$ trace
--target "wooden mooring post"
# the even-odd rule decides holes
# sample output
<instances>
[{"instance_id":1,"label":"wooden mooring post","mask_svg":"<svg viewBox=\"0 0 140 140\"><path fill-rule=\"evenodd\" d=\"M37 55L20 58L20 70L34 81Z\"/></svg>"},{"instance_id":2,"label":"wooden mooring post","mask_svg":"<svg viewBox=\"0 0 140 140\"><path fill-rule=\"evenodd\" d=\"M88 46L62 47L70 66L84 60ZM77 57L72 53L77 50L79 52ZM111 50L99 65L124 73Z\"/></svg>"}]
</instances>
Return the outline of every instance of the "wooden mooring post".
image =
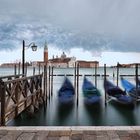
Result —
<instances>
[{"instance_id":1,"label":"wooden mooring post","mask_svg":"<svg viewBox=\"0 0 140 140\"><path fill-rule=\"evenodd\" d=\"M5 99L6 99L5 95L6 97L5 92L5 87L4 83L0 78L0 92L1 96L0 94L1 100L1 126L5 126L5 122L6 124L5 119Z\"/></svg>"},{"instance_id":2,"label":"wooden mooring post","mask_svg":"<svg viewBox=\"0 0 140 140\"><path fill-rule=\"evenodd\" d=\"M43 88L45 96L45 101L47 104L47 87L46 84L47 86L47 82L46 75L47 75L46 70L46 68L47 70L46 65L44 65L44 79Z\"/></svg>"},{"instance_id":3,"label":"wooden mooring post","mask_svg":"<svg viewBox=\"0 0 140 140\"><path fill-rule=\"evenodd\" d=\"M46 72L45 78L46 76L45 80L46 78L46 92L45 90L46 94L46 103L47 105L48 93L48 65L46 63L46 70L45 74Z\"/></svg>"},{"instance_id":4,"label":"wooden mooring post","mask_svg":"<svg viewBox=\"0 0 140 140\"><path fill-rule=\"evenodd\" d=\"M95 87L97 87L97 64L95 64Z\"/></svg>"},{"instance_id":5,"label":"wooden mooring post","mask_svg":"<svg viewBox=\"0 0 140 140\"><path fill-rule=\"evenodd\" d=\"M79 63L77 63L77 107L79 103Z\"/></svg>"},{"instance_id":6,"label":"wooden mooring post","mask_svg":"<svg viewBox=\"0 0 140 140\"><path fill-rule=\"evenodd\" d=\"M33 68L33 75L35 75L35 65Z\"/></svg>"},{"instance_id":7,"label":"wooden mooring post","mask_svg":"<svg viewBox=\"0 0 140 140\"><path fill-rule=\"evenodd\" d=\"M119 83L119 63L117 63L117 87Z\"/></svg>"},{"instance_id":8,"label":"wooden mooring post","mask_svg":"<svg viewBox=\"0 0 140 140\"><path fill-rule=\"evenodd\" d=\"M14 74L17 75L17 65L15 63L14 68Z\"/></svg>"},{"instance_id":9,"label":"wooden mooring post","mask_svg":"<svg viewBox=\"0 0 140 140\"><path fill-rule=\"evenodd\" d=\"M104 64L104 84L106 81L106 64ZM105 92L105 107L107 104L107 97L106 88L106 86L104 90Z\"/></svg>"},{"instance_id":10,"label":"wooden mooring post","mask_svg":"<svg viewBox=\"0 0 140 140\"><path fill-rule=\"evenodd\" d=\"M27 76L27 62L25 65L25 75L23 76Z\"/></svg>"},{"instance_id":11,"label":"wooden mooring post","mask_svg":"<svg viewBox=\"0 0 140 140\"><path fill-rule=\"evenodd\" d=\"M18 74L20 74L20 63L19 61L18 68Z\"/></svg>"},{"instance_id":12,"label":"wooden mooring post","mask_svg":"<svg viewBox=\"0 0 140 140\"><path fill-rule=\"evenodd\" d=\"M115 78L114 67L113 68L113 75L112 73L113 79Z\"/></svg>"},{"instance_id":13,"label":"wooden mooring post","mask_svg":"<svg viewBox=\"0 0 140 140\"><path fill-rule=\"evenodd\" d=\"M48 79L49 77L48 86L48 92L49 96L48 94L49 98L50 101L50 79L51 67L49 65L49 75Z\"/></svg>"},{"instance_id":14,"label":"wooden mooring post","mask_svg":"<svg viewBox=\"0 0 140 140\"><path fill-rule=\"evenodd\" d=\"M138 64L136 64L135 67L135 72L136 84L136 102L138 98Z\"/></svg>"},{"instance_id":15,"label":"wooden mooring post","mask_svg":"<svg viewBox=\"0 0 140 140\"><path fill-rule=\"evenodd\" d=\"M40 64L39 62L38 70L38 74L40 74Z\"/></svg>"},{"instance_id":16,"label":"wooden mooring post","mask_svg":"<svg viewBox=\"0 0 140 140\"><path fill-rule=\"evenodd\" d=\"M76 77L77 73L76 75L77 71L77 63L75 61L74 70L74 84L75 94L76 92L76 79L77 75Z\"/></svg>"},{"instance_id":17,"label":"wooden mooring post","mask_svg":"<svg viewBox=\"0 0 140 140\"><path fill-rule=\"evenodd\" d=\"M54 67L52 65L51 74L51 96L53 96L53 75Z\"/></svg>"}]
</instances>

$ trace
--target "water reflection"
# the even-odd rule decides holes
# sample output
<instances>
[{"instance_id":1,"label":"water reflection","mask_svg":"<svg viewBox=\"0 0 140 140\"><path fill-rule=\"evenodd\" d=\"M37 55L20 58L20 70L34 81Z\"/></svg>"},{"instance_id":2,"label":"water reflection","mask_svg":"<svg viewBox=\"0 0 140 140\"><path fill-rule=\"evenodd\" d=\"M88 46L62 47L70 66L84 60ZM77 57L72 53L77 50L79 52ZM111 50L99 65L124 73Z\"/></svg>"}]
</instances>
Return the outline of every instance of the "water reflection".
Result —
<instances>
[{"instance_id":1,"label":"water reflection","mask_svg":"<svg viewBox=\"0 0 140 140\"><path fill-rule=\"evenodd\" d=\"M72 117L71 114L72 116L73 106L74 108L74 103L68 104L62 104L58 102L56 113L56 117L58 125L62 125L61 126L69 124L70 120L69 122L70 119L68 118Z\"/></svg>"},{"instance_id":2,"label":"water reflection","mask_svg":"<svg viewBox=\"0 0 140 140\"><path fill-rule=\"evenodd\" d=\"M97 126L98 125L102 125L103 121L102 123L102 112L103 112L101 103L93 104L86 104L85 102L84 107L85 107L85 111L88 115L88 118L90 122L90 125Z\"/></svg>"},{"instance_id":3,"label":"water reflection","mask_svg":"<svg viewBox=\"0 0 140 140\"><path fill-rule=\"evenodd\" d=\"M33 114L35 115L28 115L30 114L26 111L24 111L18 116L7 124L10 126L44 126L48 125L46 123L46 110L45 112L43 105L42 107L41 105L40 110L37 111Z\"/></svg>"},{"instance_id":4,"label":"water reflection","mask_svg":"<svg viewBox=\"0 0 140 140\"><path fill-rule=\"evenodd\" d=\"M118 119L118 125L136 125L136 123L137 125L135 116L134 111L134 107L136 106L132 105L125 105L119 104L115 102L110 102L110 105L114 108L117 113L120 113L116 116L119 116L115 119Z\"/></svg>"}]
</instances>

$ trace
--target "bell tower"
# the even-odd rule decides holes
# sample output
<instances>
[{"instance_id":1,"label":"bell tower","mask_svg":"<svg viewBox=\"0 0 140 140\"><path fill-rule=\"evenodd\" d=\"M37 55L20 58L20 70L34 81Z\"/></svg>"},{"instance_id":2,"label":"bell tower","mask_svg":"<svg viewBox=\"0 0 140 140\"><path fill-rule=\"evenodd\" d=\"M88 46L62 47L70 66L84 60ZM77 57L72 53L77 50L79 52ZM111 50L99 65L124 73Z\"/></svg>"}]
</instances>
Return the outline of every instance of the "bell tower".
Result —
<instances>
[{"instance_id":1,"label":"bell tower","mask_svg":"<svg viewBox=\"0 0 140 140\"><path fill-rule=\"evenodd\" d=\"M48 49L47 42L45 42L44 47L44 63L48 63Z\"/></svg>"}]
</instances>

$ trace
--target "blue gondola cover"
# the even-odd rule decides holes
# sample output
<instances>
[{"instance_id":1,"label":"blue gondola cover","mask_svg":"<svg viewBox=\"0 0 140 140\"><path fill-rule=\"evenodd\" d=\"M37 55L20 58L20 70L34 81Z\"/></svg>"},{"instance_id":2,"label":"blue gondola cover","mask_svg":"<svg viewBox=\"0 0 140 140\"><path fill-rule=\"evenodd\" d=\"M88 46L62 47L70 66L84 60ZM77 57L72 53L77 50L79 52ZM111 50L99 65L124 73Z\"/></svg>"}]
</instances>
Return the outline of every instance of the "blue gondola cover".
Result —
<instances>
[{"instance_id":1,"label":"blue gondola cover","mask_svg":"<svg viewBox=\"0 0 140 140\"><path fill-rule=\"evenodd\" d=\"M68 78L66 76L65 79L61 87L58 92L58 95L60 103L66 103L64 104L68 103L72 103L74 99L75 91L74 93L74 88L72 84Z\"/></svg>"},{"instance_id":2,"label":"blue gondola cover","mask_svg":"<svg viewBox=\"0 0 140 140\"><path fill-rule=\"evenodd\" d=\"M101 95L98 89L88 80L87 79L85 76L84 79L82 87L83 92L85 99L85 103L89 104L93 104L99 102L101 98Z\"/></svg>"}]
</instances>

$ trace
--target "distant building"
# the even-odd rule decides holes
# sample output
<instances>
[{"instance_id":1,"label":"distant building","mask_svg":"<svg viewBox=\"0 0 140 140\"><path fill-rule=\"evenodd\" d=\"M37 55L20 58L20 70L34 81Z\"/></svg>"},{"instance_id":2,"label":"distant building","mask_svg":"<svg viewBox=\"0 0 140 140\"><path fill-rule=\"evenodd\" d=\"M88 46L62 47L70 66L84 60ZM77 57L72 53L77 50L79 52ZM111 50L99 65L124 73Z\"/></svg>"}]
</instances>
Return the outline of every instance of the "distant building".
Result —
<instances>
[{"instance_id":1,"label":"distant building","mask_svg":"<svg viewBox=\"0 0 140 140\"><path fill-rule=\"evenodd\" d=\"M69 67L74 67L74 63L76 62L76 58L74 57L67 57L65 53L63 52L61 56L62 57L58 57L58 55L55 59L53 55L53 58L48 60L48 62L49 66L58 67L64 67L62 68L66 67L64 68Z\"/></svg>"},{"instance_id":2,"label":"distant building","mask_svg":"<svg viewBox=\"0 0 140 140\"><path fill-rule=\"evenodd\" d=\"M97 61L84 61L78 60L80 61L76 61L79 63L79 67L84 68L90 68L95 67L99 67L99 62Z\"/></svg>"},{"instance_id":3,"label":"distant building","mask_svg":"<svg viewBox=\"0 0 140 140\"><path fill-rule=\"evenodd\" d=\"M0 67L14 67L15 65L18 66L22 66L22 63L18 62L20 63L4 63L0 65ZM26 66L30 66L33 65L29 62L26 62L25 65Z\"/></svg>"},{"instance_id":4,"label":"distant building","mask_svg":"<svg viewBox=\"0 0 140 140\"><path fill-rule=\"evenodd\" d=\"M75 66L76 58L77 57L71 57L71 59L68 63L69 68L70 67L74 67Z\"/></svg>"},{"instance_id":5,"label":"distant building","mask_svg":"<svg viewBox=\"0 0 140 140\"><path fill-rule=\"evenodd\" d=\"M117 65L120 67L125 68L135 68L137 64L138 65L140 66L140 63L134 63L126 64L122 64L118 63ZM116 67L117 67L117 66L116 65Z\"/></svg>"},{"instance_id":6,"label":"distant building","mask_svg":"<svg viewBox=\"0 0 140 140\"><path fill-rule=\"evenodd\" d=\"M13 66L18 65L18 63L4 63L0 65L2 66L0 67L15 67Z\"/></svg>"}]
</instances>

